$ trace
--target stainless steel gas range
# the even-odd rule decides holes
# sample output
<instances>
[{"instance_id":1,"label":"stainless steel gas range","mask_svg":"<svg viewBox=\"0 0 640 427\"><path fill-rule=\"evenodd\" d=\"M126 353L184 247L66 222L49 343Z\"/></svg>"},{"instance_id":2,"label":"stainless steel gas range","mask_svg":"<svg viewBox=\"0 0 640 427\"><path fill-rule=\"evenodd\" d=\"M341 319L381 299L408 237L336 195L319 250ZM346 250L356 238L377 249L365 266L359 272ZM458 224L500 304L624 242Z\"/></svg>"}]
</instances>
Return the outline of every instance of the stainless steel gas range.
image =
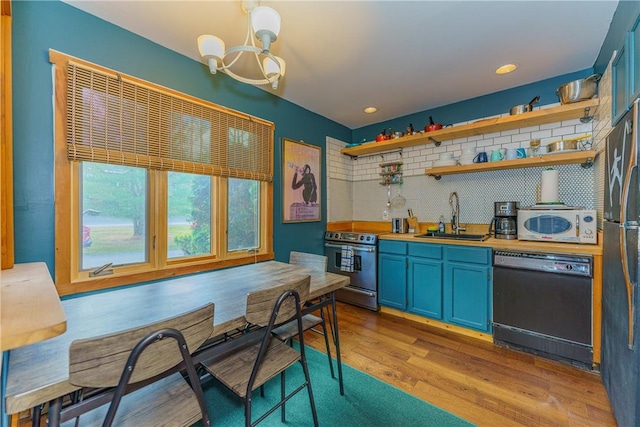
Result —
<instances>
[{"instance_id":1,"label":"stainless steel gas range","mask_svg":"<svg viewBox=\"0 0 640 427\"><path fill-rule=\"evenodd\" d=\"M350 276L351 281L349 286L336 292L336 299L340 301L363 307L372 310L378 311L377 296L377 250L378 238L377 234L371 233L336 231L326 231L325 236L325 254L328 259L328 272Z\"/></svg>"}]
</instances>

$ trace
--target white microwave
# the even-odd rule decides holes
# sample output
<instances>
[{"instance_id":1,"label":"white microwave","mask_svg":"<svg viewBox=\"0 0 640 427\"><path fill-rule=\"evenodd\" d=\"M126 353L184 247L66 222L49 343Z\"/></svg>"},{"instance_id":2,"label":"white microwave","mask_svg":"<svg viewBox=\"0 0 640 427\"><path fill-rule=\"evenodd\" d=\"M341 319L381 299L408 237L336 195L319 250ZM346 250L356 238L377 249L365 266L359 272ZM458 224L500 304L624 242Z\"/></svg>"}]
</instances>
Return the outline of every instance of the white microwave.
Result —
<instances>
[{"instance_id":1,"label":"white microwave","mask_svg":"<svg viewBox=\"0 0 640 427\"><path fill-rule=\"evenodd\" d=\"M518 209L517 233L519 240L546 241L570 243L593 244L597 244L597 218L595 210L575 209Z\"/></svg>"}]
</instances>

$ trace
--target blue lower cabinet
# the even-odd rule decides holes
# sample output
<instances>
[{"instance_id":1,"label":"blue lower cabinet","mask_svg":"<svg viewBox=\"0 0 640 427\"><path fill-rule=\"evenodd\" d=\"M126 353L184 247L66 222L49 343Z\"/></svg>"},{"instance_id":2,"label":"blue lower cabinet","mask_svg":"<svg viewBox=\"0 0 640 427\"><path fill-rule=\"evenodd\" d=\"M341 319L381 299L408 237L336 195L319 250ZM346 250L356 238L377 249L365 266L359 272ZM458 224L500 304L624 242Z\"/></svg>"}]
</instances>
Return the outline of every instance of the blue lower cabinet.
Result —
<instances>
[{"instance_id":1,"label":"blue lower cabinet","mask_svg":"<svg viewBox=\"0 0 640 427\"><path fill-rule=\"evenodd\" d=\"M406 311L452 324L484 332L491 332L492 283L491 248L423 243L408 243L397 241L380 240L378 266L378 301L380 305Z\"/></svg>"},{"instance_id":2,"label":"blue lower cabinet","mask_svg":"<svg viewBox=\"0 0 640 427\"><path fill-rule=\"evenodd\" d=\"M407 306L407 277L406 256L383 253L378 256L378 281L379 285L378 294L378 300L379 304L398 309L405 310Z\"/></svg>"},{"instance_id":3,"label":"blue lower cabinet","mask_svg":"<svg viewBox=\"0 0 640 427\"><path fill-rule=\"evenodd\" d=\"M474 266L451 263L447 265L444 284L445 316L445 321L462 326L487 332L491 331L490 306L490 285L491 267Z\"/></svg>"},{"instance_id":4,"label":"blue lower cabinet","mask_svg":"<svg viewBox=\"0 0 640 427\"><path fill-rule=\"evenodd\" d=\"M491 252L489 248L453 247L447 248L444 284L444 320L450 323L486 332L491 332L492 276L491 259Z\"/></svg>"},{"instance_id":5,"label":"blue lower cabinet","mask_svg":"<svg viewBox=\"0 0 640 427\"><path fill-rule=\"evenodd\" d=\"M443 262L436 260L409 257L408 284L408 311L417 314L441 320L443 319Z\"/></svg>"}]
</instances>

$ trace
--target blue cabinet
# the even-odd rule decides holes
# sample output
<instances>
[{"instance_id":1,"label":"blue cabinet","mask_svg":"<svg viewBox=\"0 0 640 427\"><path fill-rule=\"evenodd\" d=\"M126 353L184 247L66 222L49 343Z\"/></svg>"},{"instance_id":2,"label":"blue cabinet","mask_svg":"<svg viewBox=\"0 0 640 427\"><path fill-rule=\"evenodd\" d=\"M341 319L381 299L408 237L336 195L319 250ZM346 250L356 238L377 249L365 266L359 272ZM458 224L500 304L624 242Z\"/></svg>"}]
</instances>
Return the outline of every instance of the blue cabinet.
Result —
<instances>
[{"instance_id":1,"label":"blue cabinet","mask_svg":"<svg viewBox=\"0 0 640 427\"><path fill-rule=\"evenodd\" d=\"M626 112L628 110L629 100L629 85L628 48L628 43L624 43L626 44L620 48L612 64L612 125L615 125Z\"/></svg>"},{"instance_id":2,"label":"blue cabinet","mask_svg":"<svg viewBox=\"0 0 640 427\"><path fill-rule=\"evenodd\" d=\"M444 299L446 303L444 309L444 320L450 323L487 332L491 332L491 286L492 282L491 249L483 248L456 246L448 246L446 250L447 263L445 268L444 289Z\"/></svg>"},{"instance_id":3,"label":"blue cabinet","mask_svg":"<svg viewBox=\"0 0 640 427\"><path fill-rule=\"evenodd\" d=\"M409 254L408 261L408 279L407 283L408 295L407 311L417 314L441 320L443 319L443 245L437 245L414 243L408 243L408 250Z\"/></svg>"},{"instance_id":4,"label":"blue cabinet","mask_svg":"<svg viewBox=\"0 0 640 427\"><path fill-rule=\"evenodd\" d=\"M629 53L630 78L629 80L631 97L630 95L629 104L632 104L634 100L640 96L640 16L631 31L628 39Z\"/></svg>"},{"instance_id":5,"label":"blue cabinet","mask_svg":"<svg viewBox=\"0 0 640 427\"><path fill-rule=\"evenodd\" d=\"M612 64L612 125L616 124L640 95L640 16L626 35L624 45L619 48L617 54Z\"/></svg>"},{"instance_id":6,"label":"blue cabinet","mask_svg":"<svg viewBox=\"0 0 640 427\"><path fill-rule=\"evenodd\" d=\"M407 250L407 243L403 242L381 240L379 244L378 269L378 300L379 304L398 309L405 310L407 305L407 262L406 258Z\"/></svg>"},{"instance_id":7,"label":"blue cabinet","mask_svg":"<svg viewBox=\"0 0 640 427\"><path fill-rule=\"evenodd\" d=\"M406 311L416 314L484 332L491 332L491 304L492 286L491 248L423 243L410 243L380 240L379 249L379 301L381 305Z\"/></svg>"}]
</instances>

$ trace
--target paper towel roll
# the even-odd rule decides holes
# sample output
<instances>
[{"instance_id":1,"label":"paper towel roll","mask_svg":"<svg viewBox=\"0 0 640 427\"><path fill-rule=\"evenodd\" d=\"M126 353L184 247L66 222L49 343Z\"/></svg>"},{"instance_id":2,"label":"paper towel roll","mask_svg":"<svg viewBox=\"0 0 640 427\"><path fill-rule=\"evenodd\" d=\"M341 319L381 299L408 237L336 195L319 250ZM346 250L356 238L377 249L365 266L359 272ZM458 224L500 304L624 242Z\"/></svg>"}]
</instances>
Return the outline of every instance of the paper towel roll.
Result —
<instances>
[{"instance_id":1,"label":"paper towel roll","mask_svg":"<svg viewBox=\"0 0 640 427\"><path fill-rule=\"evenodd\" d=\"M559 175L558 170L550 169L542 171L541 181L540 202L543 203L550 203L559 202Z\"/></svg>"}]
</instances>

